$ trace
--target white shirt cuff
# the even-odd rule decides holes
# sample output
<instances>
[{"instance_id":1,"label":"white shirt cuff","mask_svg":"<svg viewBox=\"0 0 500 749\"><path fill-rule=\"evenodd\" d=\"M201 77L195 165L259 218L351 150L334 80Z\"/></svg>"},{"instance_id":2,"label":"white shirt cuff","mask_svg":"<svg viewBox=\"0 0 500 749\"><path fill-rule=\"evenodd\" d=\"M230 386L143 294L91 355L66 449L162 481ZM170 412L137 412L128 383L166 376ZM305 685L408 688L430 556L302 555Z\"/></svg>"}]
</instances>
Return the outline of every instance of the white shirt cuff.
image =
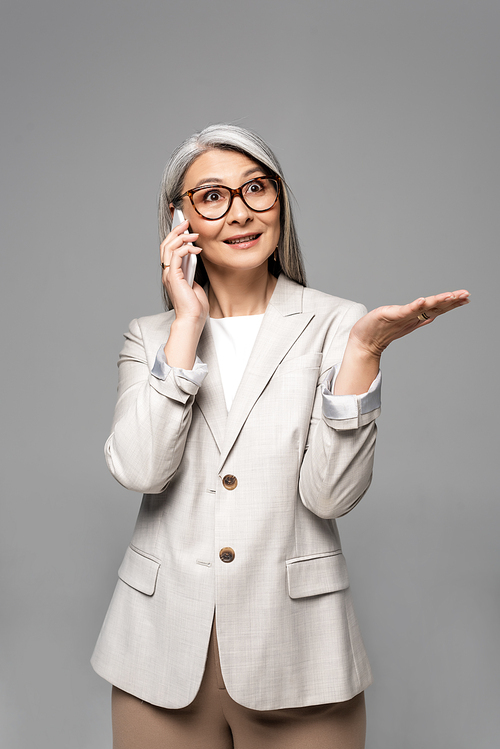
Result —
<instances>
[{"instance_id":1,"label":"white shirt cuff","mask_svg":"<svg viewBox=\"0 0 500 749\"><path fill-rule=\"evenodd\" d=\"M208 373L208 366L197 357L196 358L194 366L192 370L187 370L180 368L171 367L167 362L164 350L164 344L158 350L155 362L151 370L151 374L156 378L163 381L166 379L170 371L174 369L177 375L191 382L200 387Z\"/></svg>"},{"instance_id":2,"label":"white shirt cuff","mask_svg":"<svg viewBox=\"0 0 500 749\"><path fill-rule=\"evenodd\" d=\"M333 393L336 379L340 369L340 363L331 368L322 387L323 405L323 412L326 418L338 420L351 419L358 418L359 415L367 414L380 408L381 404L381 374L380 370L366 393L359 395L334 395Z\"/></svg>"}]
</instances>

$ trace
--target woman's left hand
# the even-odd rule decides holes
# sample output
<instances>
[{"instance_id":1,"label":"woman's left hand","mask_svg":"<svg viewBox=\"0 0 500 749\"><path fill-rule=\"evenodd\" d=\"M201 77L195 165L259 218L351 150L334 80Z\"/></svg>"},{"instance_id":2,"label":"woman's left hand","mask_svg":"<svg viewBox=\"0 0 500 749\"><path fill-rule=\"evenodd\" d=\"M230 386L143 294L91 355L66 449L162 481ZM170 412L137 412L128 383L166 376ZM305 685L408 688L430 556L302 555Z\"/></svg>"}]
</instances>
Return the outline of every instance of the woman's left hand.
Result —
<instances>
[{"instance_id":1,"label":"woman's left hand","mask_svg":"<svg viewBox=\"0 0 500 749\"><path fill-rule=\"evenodd\" d=\"M468 303L470 294L465 289L417 299L407 305L389 305L376 308L357 321L351 330L341 366L335 385L335 395L366 393L378 371L381 354L391 342L431 323L436 317Z\"/></svg>"},{"instance_id":2,"label":"woman's left hand","mask_svg":"<svg viewBox=\"0 0 500 749\"><path fill-rule=\"evenodd\" d=\"M389 305L376 308L357 321L350 332L350 343L355 345L369 355L378 358L391 342L431 323L438 316L469 303L469 292L465 290L460 290L417 299L407 305Z\"/></svg>"}]
</instances>

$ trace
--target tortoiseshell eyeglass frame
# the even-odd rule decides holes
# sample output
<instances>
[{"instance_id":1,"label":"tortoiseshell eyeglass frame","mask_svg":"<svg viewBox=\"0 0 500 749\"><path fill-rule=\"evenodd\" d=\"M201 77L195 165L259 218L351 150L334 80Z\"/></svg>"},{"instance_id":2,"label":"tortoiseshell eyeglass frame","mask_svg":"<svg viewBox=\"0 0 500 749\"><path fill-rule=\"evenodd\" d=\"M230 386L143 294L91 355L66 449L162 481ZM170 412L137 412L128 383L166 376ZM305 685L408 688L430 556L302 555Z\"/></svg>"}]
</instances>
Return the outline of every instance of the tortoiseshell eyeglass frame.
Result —
<instances>
[{"instance_id":1,"label":"tortoiseshell eyeglass frame","mask_svg":"<svg viewBox=\"0 0 500 749\"><path fill-rule=\"evenodd\" d=\"M239 187L234 189L224 185L216 184L203 185L199 187L187 191L179 197L189 197L194 209L200 216L206 220L218 220L225 216L230 211L234 197L238 195L246 206L251 210L259 213L268 211L272 209L279 198L280 192L281 179L279 175L272 177L255 177L247 181ZM197 208L194 202L193 195L202 190L213 189L222 187L230 193L229 203L227 208L224 213L217 217L208 217L202 214ZM276 183L276 196L272 205L265 209L255 209L247 203L242 192L245 187L258 179L265 179Z\"/></svg>"}]
</instances>

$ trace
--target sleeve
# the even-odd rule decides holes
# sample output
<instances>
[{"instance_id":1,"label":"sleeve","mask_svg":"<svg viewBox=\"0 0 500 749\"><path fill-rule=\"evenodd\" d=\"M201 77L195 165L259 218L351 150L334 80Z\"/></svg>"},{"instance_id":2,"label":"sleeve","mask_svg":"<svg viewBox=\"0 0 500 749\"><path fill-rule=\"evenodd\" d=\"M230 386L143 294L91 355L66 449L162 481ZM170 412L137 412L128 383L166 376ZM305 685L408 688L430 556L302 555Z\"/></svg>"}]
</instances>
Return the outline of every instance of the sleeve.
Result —
<instances>
[{"instance_id":1,"label":"sleeve","mask_svg":"<svg viewBox=\"0 0 500 749\"><path fill-rule=\"evenodd\" d=\"M169 367L165 360L162 367L157 367L159 355L150 373L148 365L139 321L133 320L125 337L125 344L120 354L118 364L119 371L118 396L111 433L105 445L105 458L112 475L126 488L143 493L154 494L160 493L169 484L181 461L191 421L194 398L207 372L207 366L198 360L192 371Z\"/></svg>"},{"instance_id":2,"label":"sleeve","mask_svg":"<svg viewBox=\"0 0 500 749\"><path fill-rule=\"evenodd\" d=\"M337 376L340 370L340 363L330 370L322 387L322 402L323 416L329 425L337 429L352 429L367 424L379 415L381 406L381 372L379 371L377 376L366 393L359 395L334 395L333 393Z\"/></svg>"},{"instance_id":3,"label":"sleeve","mask_svg":"<svg viewBox=\"0 0 500 749\"><path fill-rule=\"evenodd\" d=\"M191 382L200 387L203 382L208 371L208 367L197 356L193 370L187 370L176 367L176 373L181 377ZM151 374L158 379L164 381L172 369L167 362L164 349L165 344L161 344L156 356L155 362L151 370Z\"/></svg>"},{"instance_id":4,"label":"sleeve","mask_svg":"<svg viewBox=\"0 0 500 749\"><path fill-rule=\"evenodd\" d=\"M299 495L304 505L321 518L336 518L346 514L360 501L371 483L376 436L375 420L380 413L380 398L381 378L380 371L367 393L360 395L333 395L333 388L340 366L331 362L332 355L338 358L338 349L345 350L350 330L356 321L366 313L366 309L361 305L354 304L348 307L336 331L330 347L325 356L326 368L318 383L306 450L302 462L299 480Z\"/></svg>"}]
</instances>

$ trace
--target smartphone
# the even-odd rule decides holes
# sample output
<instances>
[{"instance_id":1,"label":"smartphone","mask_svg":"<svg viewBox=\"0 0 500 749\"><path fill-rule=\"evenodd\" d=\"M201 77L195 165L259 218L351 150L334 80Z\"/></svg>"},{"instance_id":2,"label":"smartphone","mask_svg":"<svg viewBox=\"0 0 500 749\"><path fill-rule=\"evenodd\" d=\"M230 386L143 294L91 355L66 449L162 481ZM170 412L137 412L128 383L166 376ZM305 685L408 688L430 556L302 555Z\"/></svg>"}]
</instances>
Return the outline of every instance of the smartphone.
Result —
<instances>
[{"instance_id":1,"label":"smartphone","mask_svg":"<svg viewBox=\"0 0 500 749\"><path fill-rule=\"evenodd\" d=\"M185 279L191 287L193 286L197 262L197 254L188 253L182 260L181 268ZM172 221L172 230L186 220L181 209L175 208ZM183 233L190 233L188 229Z\"/></svg>"}]
</instances>

